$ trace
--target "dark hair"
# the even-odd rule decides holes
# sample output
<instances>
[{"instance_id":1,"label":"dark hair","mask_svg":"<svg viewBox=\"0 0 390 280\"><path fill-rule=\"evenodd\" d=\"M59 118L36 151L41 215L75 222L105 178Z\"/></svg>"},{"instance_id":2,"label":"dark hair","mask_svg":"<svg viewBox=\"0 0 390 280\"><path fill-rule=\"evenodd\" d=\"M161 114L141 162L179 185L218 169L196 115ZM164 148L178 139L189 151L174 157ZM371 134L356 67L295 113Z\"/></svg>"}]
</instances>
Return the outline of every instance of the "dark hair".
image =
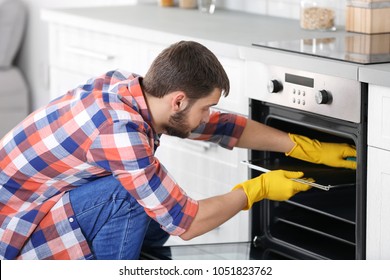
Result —
<instances>
[{"instance_id":1,"label":"dark hair","mask_svg":"<svg viewBox=\"0 0 390 280\"><path fill-rule=\"evenodd\" d=\"M224 96L228 96L230 88L228 76L215 55L208 49L204 46L196 42L190 41L180 41L170 46L161 52L154 61L142 81L143 88L145 92L153 96L160 98L173 91L181 91L185 92L188 98L194 100L208 96L215 88L219 88Z\"/></svg>"}]
</instances>

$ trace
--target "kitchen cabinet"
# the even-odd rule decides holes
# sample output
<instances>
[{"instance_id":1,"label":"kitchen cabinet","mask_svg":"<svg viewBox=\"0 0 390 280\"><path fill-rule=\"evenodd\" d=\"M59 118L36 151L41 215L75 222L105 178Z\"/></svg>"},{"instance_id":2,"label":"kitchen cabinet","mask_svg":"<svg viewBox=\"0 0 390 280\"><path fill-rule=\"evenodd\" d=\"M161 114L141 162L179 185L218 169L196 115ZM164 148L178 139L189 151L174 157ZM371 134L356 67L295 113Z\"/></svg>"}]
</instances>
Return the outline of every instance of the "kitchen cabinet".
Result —
<instances>
[{"instance_id":1,"label":"kitchen cabinet","mask_svg":"<svg viewBox=\"0 0 390 280\"><path fill-rule=\"evenodd\" d=\"M374 85L369 85L368 122L368 155L367 186L367 233L366 255L367 259L390 259L390 165L388 164L390 161L390 88Z\"/></svg>"},{"instance_id":2,"label":"kitchen cabinet","mask_svg":"<svg viewBox=\"0 0 390 280\"><path fill-rule=\"evenodd\" d=\"M248 159L248 150L236 148L231 151L218 146L217 144L201 141L185 140L163 135L161 141L161 145L157 151L156 155L170 171L178 182L187 192L192 197L196 199L200 199L222 194L228 192L237 184L248 179L248 171L244 165L239 162ZM248 241L250 233L249 220L249 211L242 211L230 220L214 230L184 243L179 237L172 237L167 241L167 245L188 244L198 244ZM222 97L219 103L215 109L226 112L238 112L244 115L248 115L248 99L244 98L243 87L244 78L243 74L244 62L237 59L233 59L225 57L219 57L230 79L230 92L227 98Z\"/></svg>"},{"instance_id":3,"label":"kitchen cabinet","mask_svg":"<svg viewBox=\"0 0 390 280\"><path fill-rule=\"evenodd\" d=\"M65 93L68 90L94 76L102 74L110 70L121 68L142 75L146 73L148 66L158 53L166 46L156 43L152 43L139 39L128 38L82 28L73 27L55 23L49 25L49 58L50 80L50 88L51 98L54 98Z\"/></svg>"},{"instance_id":4,"label":"kitchen cabinet","mask_svg":"<svg viewBox=\"0 0 390 280\"><path fill-rule=\"evenodd\" d=\"M50 89L51 99L63 94L92 77L113 69L122 68L144 76L154 58L169 44L158 39L145 39L144 33L121 32L123 36L102 31L105 28L99 28L100 22L89 22L89 25L76 26L65 21L61 22L57 18L49 22L49 53ZM228 192L236 184L248 179L248 170L239 162L248 158L247 151L242 149L234 149L230 151L211 143L200 141L185 140L163 135L161 139L161 144L156 155L186 192L195 199L201 199ZM244 62L236 57L232 58L226 55L215 52L225 69L230 79L230 93L227 98L221 97L221 101L215 109L247 115L248 111L248 101L242 91L244 79L243 72ZM168 240L167 245L178 244L193 244L231 242L248 241L250 237L249 211L243 211L236 216L213 231L187 242L175 237ZM171 43L182 40L181 36L177 35Z\"/></svg>"}]
</instances>

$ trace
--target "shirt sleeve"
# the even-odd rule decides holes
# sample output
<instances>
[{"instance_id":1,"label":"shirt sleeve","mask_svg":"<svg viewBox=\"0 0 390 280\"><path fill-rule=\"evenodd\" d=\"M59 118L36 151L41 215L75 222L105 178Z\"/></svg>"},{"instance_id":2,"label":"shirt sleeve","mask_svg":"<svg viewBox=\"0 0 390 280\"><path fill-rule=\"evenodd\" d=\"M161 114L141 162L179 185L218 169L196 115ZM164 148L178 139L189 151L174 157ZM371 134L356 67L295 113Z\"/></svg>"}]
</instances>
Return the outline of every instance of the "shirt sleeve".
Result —
<instances>
[{"instance_id":1,"label":"shirt sleeve","mask_svg":"<svg viewBox=\"0 0 390 280\"><path fill-rule=\"evenodd\" d=\"M95 162L98 166L111 172L140 204L144 207L147 214L161 225L163 229L172 235L179 235L185 232L189 227L198 210L198 202L188 197L185 193L173 179L165 168L154 155L153 140L136 122L117 121L100 129L100 134L91 145L88 156L91 161Z\"/></svg>"},{"instance_id":2,"label":"shirt sleeve","mask_svg":"<svg viewBox=\"0 0 390 280\"><path fill-rule=\"evenodd\" d=\"M210 118L208 123L203 124L193 131L189 137L190 139L199 140L203 140L212 142L216 143L225 148L229 149L233 149L237 143L238 140L242 134L247 122L246 118L242 116L228 113L222 113L218 111L211 113Z\"/></svg>"}]
</instances>

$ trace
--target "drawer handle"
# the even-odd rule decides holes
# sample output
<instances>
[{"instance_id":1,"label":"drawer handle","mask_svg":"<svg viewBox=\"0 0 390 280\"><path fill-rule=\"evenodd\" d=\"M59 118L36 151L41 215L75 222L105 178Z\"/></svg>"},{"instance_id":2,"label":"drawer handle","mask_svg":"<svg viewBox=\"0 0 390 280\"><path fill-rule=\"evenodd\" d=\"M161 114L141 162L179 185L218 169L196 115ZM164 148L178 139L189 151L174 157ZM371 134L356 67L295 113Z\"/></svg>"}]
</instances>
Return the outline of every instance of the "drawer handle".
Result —
<instances>
[{"instance_id":1,"label":"drawer handle","mask_svg":"<svg viewBox=\"0 0 390 280\"><path fill-rule=\"evenodd\" d=\"M199 148L203 150L204 151L210 150L213 147L219 146L218 145L214 143L208 142L197 140L185 140L184 142L190 146L194 147L195 148Z\"/></svg>"},{"instance_id":2,"label":"drawer handle","mask_svg":"<svg viewBox=\"0 0 390 280\"><path fill-rule=\"evenodd\" d=\"M81 55L88 57L107 61L112 59L115 57L112 55L110 55L96 52L89 50L84 49L76 47L67 46L65 50L66 52L74 54Z\"/></svg>"}]
</instances>

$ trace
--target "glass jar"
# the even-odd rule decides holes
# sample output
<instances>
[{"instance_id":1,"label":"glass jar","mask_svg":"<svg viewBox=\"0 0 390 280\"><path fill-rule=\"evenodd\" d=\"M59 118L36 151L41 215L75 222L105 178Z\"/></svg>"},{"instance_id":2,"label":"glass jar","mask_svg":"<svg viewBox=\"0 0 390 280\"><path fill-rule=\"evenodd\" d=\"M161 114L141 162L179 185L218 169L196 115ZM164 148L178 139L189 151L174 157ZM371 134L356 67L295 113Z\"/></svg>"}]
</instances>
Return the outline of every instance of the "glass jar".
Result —
<instances>
[{"instance_id":1,"label":"glass jar","mask_svg":"<svg viewBox=\"0 0 390 280\"><path fill-rule=\"evenodd\" d=\"M174 6L174 0L160 0L158 1L159 5L159 6L164 7L169 7Z\"/></svg>"},{"instance_id":2,"label":"glass jar","mask_svg":"<svg viewBox=\"0 0 390 280\"><path fill-rule=\"evenodd\" d=\"M189 9L196 8L197 6L197 0L179 0L179 6L180 8Z\"/></svg>"},{"instance_id":3,"label":"glass jar","mask_svg":"<svg viewBox=\"0 0 390 280\"><path fill-rule=\"evenodd\" d=\"M301 28L309 30L332 31L336 30L335 20L336 18L336 5L337 1L331 0L302 0L301 3L300 24Z\"/></svg>"},{"instance_id":4,"label":"glass jar","mask_svg":"<svg viewBox=\"0 0 390 280\"><path fill-rule=\"evenodd\" d=\"M201 12L206 13L213 14L215 10L216 4L216 0L197 0L198 4L198 8Z\"/></svg>"}]
</instances>

